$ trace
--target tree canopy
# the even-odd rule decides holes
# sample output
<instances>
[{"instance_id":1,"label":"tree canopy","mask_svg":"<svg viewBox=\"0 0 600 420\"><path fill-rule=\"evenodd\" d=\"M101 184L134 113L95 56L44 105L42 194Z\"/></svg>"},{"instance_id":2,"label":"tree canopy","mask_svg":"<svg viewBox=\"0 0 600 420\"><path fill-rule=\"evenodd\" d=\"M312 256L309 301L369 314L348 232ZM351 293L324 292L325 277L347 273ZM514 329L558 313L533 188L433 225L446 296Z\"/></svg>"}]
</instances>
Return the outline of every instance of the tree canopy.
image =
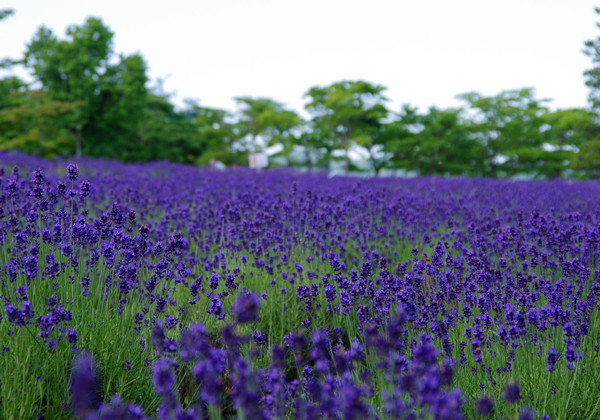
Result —
<instances>
[{"instance_id":1,"label":"tree canopy","mask_svg":"<svg viewBox=\"0 0 600 420\"><path fill-rule=\"evenodd\" d=\"M90 17L81 24L68 27L62 39L42 25L27 45L22 58L6 58L0 61L0 69L9 70L19 65L30 71L33 81L25 81L11 73L0 79L0 149L16 149L46 157L62 155L99 156L128 161L168 160L188 164L205 165L218 160L227 165L246 165L249 153L268 151L272 155L271 164L303 166L309 168L327 169L334 162L346 171L363 171L429 175L557 177L600 177L600 38L585 42L584 53L592 60L592 67L584 73L589 90L590 109L577 108L550 110L548 99L538 99L532 87L505 90L489 97L475 91L457 95L463 106L444 109L433 106L423 112L407 103L398 110L389 109L385 86L362 80L342 80L323 86L312 86L305 92L307 119L273 98L242 96L234 98L238 108L234 112L202 105L198 100L187 99L182 106L176 106L160 85L149 87L147 64L141 54L124 55L114 51L114 33L100 18ZM10 9L0 9L0 21L15 13Z\"/></svg>"}]
</instances>

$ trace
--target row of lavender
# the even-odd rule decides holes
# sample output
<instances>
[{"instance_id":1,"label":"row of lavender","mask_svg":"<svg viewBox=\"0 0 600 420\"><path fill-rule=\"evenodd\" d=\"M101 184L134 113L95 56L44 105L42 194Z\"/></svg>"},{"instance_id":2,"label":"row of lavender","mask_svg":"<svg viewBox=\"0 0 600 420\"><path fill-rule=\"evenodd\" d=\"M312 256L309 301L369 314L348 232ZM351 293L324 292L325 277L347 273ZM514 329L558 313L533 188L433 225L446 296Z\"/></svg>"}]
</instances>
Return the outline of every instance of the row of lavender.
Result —
<instances>
[{"instance_id":1,"label":"row of lavender","mask_svg":"<svg viewBox=\"0 0 600 420\"><path fill-rule=\"evenodd\" d=\"M69 417L73 412L90 417L152 415L158 409L160 418L217 418L244 414L248 418L320 417L397 418L411 415L456 418L490 415L533 417L534 410L557 417L592 418L598 414L598 346L600 277L595 272L599 254L600 184L563 181L541 182L425 178L405 179L332 178L288 172L215 171L160 163L128 166L108 161L48 162L16 154L2 154L0 212L1 297L5 301L0 326L3 348L0 360L0 409L15 416ZM107 397L113 394L138 405L128 405ZM22 373L12 380L5 379L15 368ZM77 361L71 378L71 361Z\"/></svg>"}]
</instances>

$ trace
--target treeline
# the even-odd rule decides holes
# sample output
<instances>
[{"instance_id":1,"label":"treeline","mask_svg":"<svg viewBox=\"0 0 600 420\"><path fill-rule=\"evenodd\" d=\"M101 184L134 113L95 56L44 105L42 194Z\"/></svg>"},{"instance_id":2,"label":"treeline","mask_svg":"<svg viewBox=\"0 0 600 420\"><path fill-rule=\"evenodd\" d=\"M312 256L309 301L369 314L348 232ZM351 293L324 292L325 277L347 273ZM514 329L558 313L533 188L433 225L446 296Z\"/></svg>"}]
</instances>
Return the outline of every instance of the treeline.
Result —
<instances>
[{"instance_id":1,"label":"treeline","mask_svg":"<svg viewBox=\"0 0 600 420\"><path fill-rule=\"evenodd\" d=\"M600 127L595 110L599 108L600 72L594 68L585 73L590 91L591 108L549 110L546 99L537 99L532 88L508 90L489 97L473 92L458 95L464 105L459 108L431 108L424 113L406 104L397 112L386 107L385 87L364 81L343 81L307 89L305 108L311 118L307 120L275 100L268 98L237 97L237 112L201 106L190 99L178 109L159 85L148 89L147 65L141 55L117 55L113 49L113 32L98 18L89 18L81 25L68 28L66 36L60 40L49 28L41 27L28 44L22 58L2 60L4 70L20 65L29 70L35 81L29 84L14 75L0 79L0 149L14 149L49 158L60 155L82 155L140 162L167 159L172 162L205 165L214 160L230 165L247 165L249 153L269 150L277 164L327 169L335 160L346 171L369 171L375 174L388 169L423 175L522 176L546 178L567 177L600 177ZM600 41L586 42L586 52L597 64ZM0 19L9 16L13 11L0 11Z\"/></svg>"}]
</instances>

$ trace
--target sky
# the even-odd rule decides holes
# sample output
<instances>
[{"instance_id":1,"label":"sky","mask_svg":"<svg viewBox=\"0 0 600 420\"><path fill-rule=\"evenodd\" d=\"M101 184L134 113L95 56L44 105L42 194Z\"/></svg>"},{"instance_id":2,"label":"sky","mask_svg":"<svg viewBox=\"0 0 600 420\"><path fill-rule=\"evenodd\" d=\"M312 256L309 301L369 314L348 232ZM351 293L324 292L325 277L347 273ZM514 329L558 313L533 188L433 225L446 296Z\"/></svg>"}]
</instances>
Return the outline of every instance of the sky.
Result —
<instances>
[{"instance_id":1,"label":"sky","mask_svg":"<svg viewBox=\"0 0 600 420\"><path fill-rule=\"evenodd\" d=\"M200 105L235 110L235 96L269 97L304 115L305 93L311 86L323 86L342 80L364 80L387 87L388 107L395 112L406 102L424 112L432 105L443 108L462 105L454 96L469 91L478 91L485 95L495 95L503 90L534 87L538 98L549 98L551 109L587 106L587 93L583 73L592 63L582 52L584 41L600 36L594 9L600 2L589 0L303 0L144 0L3 0L0 8L14 8L17 14L0 23L0 58L22 56L27 44L41 25L49 26L59 38L64 38L68 25L81 25L88 16L100 17L114 33L114 51L118 54L141 53L149 68L150 85L162 78L164 90L173 93L172 100L180 106L185 98L197 99Z\"/></svg>"}]
</instances>

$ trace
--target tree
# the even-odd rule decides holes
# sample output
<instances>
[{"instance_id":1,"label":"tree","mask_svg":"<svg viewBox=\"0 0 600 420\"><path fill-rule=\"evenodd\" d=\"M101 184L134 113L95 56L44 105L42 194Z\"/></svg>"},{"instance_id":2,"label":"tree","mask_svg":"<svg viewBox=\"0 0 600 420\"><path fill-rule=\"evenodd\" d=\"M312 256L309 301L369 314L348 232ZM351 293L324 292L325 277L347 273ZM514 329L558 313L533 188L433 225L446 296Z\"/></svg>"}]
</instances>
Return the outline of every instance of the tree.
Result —
<instances>
[{"instance_id":1,"label":"tree","mask_svg":"<svg viewBox=\"0 0 600 420\"><path fill-rule=\"evenodd\" d=\"M600 126L594 122L594 113L588 109L578 108L570 108L568 109L559 109L548 113L543 116L545 141L555 147L575 149L580 147L589 141L600 136Z\"/></svg>"},{"instance_id":2,"label":"tree","mask_svg":"<svg viewBox=\"0 0 600 420\"><path fill-rule=\"evenodd\" d=\"M0 9L0 21L5 19L11 16L15 13L14 9Z\"/></svg>"},{"instance_id":3,"label":"tree","mask_svg":"<svg viewBox=\"0 0 600 420\"><path fill-rule=\"evenodd\" d=\"M265 145L273 145L279 143L289 145L292 137L294 129L301 125L303 121L297 113L291 110L285 109L283 104L268 98L253 98L244 96L234 98L240 108L238 128L239 127L241 137L249 138L249 142L240 144L242 150L251 153L259 151L261 147L257 142L260 135L265 141Z\"/></svg>"},{"instance_id":4,"label":"tree","mask_svg":"<svg viewBox=\"0 0 600 420\"><path fill-rule=\"evenodd\" d=\"M0 80L0 149L15 149L45 157L52 157L58 154L71 153L72 137L69 132L68 127L73 125L72 114L77 111L78 103L57 101L52 99L43 91L30 89L27 83L15 76L8 76ZM0 69L10 69L20 61L6 58L0 62ZM0 9L0 21L14 14L14 9Z\"/></svg>"},{"instance_id":5,"label":"tree","mask_svg":"<svg viewBox=\"0 0 600 420\"><path fill-rule=\"evenodd\" d=\"M13 77L0 80L0 149L14 149L44 157L54 157L59 154L67 154L72 155L74 151L74 139L69 128L74 126L73 114L77 112L78 103L57 101L49 98L46 93L40 90L31 90L26 88L25 84Z\"/></svg>"},{"instance_id":6,"label":"tree","mask_svg":"<svg viewBox=\"0 0 600 420\"><path fill-rule=\"evenodd\" d=\"M147 80L145 63L140 55L121 56L116 64L110 64L113 53L112 48L113 33L97 18L89 17L82 26L72 26L67 29L67 38L59 41L50 29L42 26L27 47L24 63L33 69L33 74L41 83L43 89L51 99L64 102L81 102L76 115L76 124L73 132L76 139L76 154L80 156L84 154L95 156L119 157L119 150L127 142L135 139L137 128L143 112L143 105L147 92L145 86Z\"/></svg>"},{"instance_id":7,"label":"tree","mask_svg":"<svg viewBox=\"0 0 600 420\"><path fill-rule=\"evenodd\" d=\"M386 144L386 148L392 155L392 161L395 167L417 172L422 175L442 174L459 175L483 175L482 163L484 152L482 145L471 137L469 129L463 122L463 110L459 108L439 109L431 106L426 114L419 114L416 109L405 104L396 119L386 125L390 138Z\"/></svg>"},{"instance_id":8,"label":"tree","mask_svg":"<svg viewBox=\"0 0 600 420\"><path fill-rule=\"evenodd\" d=\"M594 139L584 144L578 154L573 159L572 165L575 170L581 171L586 178L600 178L600 140Z\"/></svg>"},{"instance_id":9,"label":"tree","mask_svg":"<svg viewBox=\"0 0 600 420\"><path fill-rule=\"evenodd\" d=\"M8 69L15 65L17 61L9 58L5 58L0 61L0 69ZM15 14L15 13L14 9L0 9L0 21L1 21Z\"/></svg>"},{"instance_id":10,"label":"tree","mask_svg":"<svg viewBox=\"0 0 600 420\"><path fill-rule=\"evenodd\" d=\"M234 144L240 135L232 121L232 117L228 111L222 109L200 106L195 101L187 100L187 108L185 112L192 123L199 141L202 144L203 150L200 155L196 158L194 163L204 165L209 164L212 159L222 162L227 165L240 164L246 161L247 157L234 150Z\"/></svg>"},{"instance_id":11,"label":"tree","mask_svg":"<svg viewBox=\"0 0 600 420\"><path fill-rule=\"evenodd\" d=\"M585 41L583 50L584 54L590 58L592 62L592 67L584 72L585 82L589 89L588 100L590 103L592 109L598 117L600 114L600 36L595 39ZM600 7L595 7L595 13L600 15ZM600 23L596 25L600 28Z\"/></svg>"},{"instance_id":12,"label":"tree","mask_svg":"<svg viewBox=\"0 0 600 420\"><path fill-rule=\"evenodd\" d=\"M329 139L331 149L337 149L343 151L345 172L348 173L351 164L349 152L353 146L371 147L374 133L379 131L383 120L387 117L388 111L384 104L388 100L383 94L385 87L364 81L351 81L345 80L323 87L311 87L304 96L310 100L304 107L313 115L312 124L313 130L317 131L322 139Z\"/></svg>"},{"instance_id":13,"label":"tree","mask_svg":"<svg viewBox=\"0 0 600 420\"><path fill-rule=\"evenodd\" d=\"M497 96L486 97L476 92L470 92L456 96L467 103L473 115L469 124L473 137L479 141L486 151L485 168L486 175L496 177L501 174L510 176L525 173L540 175L540 168L535 166L557 157L542 148L544 141L543 128L544 122L543 117L548 111L544 104L547 100L535 100L533 87L524 89L502 91Z\"/></svg>"},{"instance_id":14,"label":"tree","mask_svg":"<svg viewBox=\"0 0 600 420\"><path fill-rule=\"evenodd\" d=\"M194 115L188 108L180 111L169 101L169 96L161 93L149 93L144 110L144 115L140 124L139 135L140 147L133 150L135 154L131 160L137 161L144 160L166 159L172 162L191 164L195 163L198 158L205 151L206 146L200 137L193 121Z\"/></svg>"},{"instance_id":15,"label":"tree","mask_svg":"<svg viewBox=\"0 0 600 420\"><path fill-rule=\"evenodd\" d=\"M551 150L556 157L553 166L550 161L544 169L545 176L549 178L560 177L571 170L579 171L581 176L586 176L590 160L590 154L596 150L585 145L600 138L600 127L595 122L595 116L592 111L580 108L572 108L570 109L560 109L544 115L544 130L546 150Z\"/></svg>"}]
</instances>

